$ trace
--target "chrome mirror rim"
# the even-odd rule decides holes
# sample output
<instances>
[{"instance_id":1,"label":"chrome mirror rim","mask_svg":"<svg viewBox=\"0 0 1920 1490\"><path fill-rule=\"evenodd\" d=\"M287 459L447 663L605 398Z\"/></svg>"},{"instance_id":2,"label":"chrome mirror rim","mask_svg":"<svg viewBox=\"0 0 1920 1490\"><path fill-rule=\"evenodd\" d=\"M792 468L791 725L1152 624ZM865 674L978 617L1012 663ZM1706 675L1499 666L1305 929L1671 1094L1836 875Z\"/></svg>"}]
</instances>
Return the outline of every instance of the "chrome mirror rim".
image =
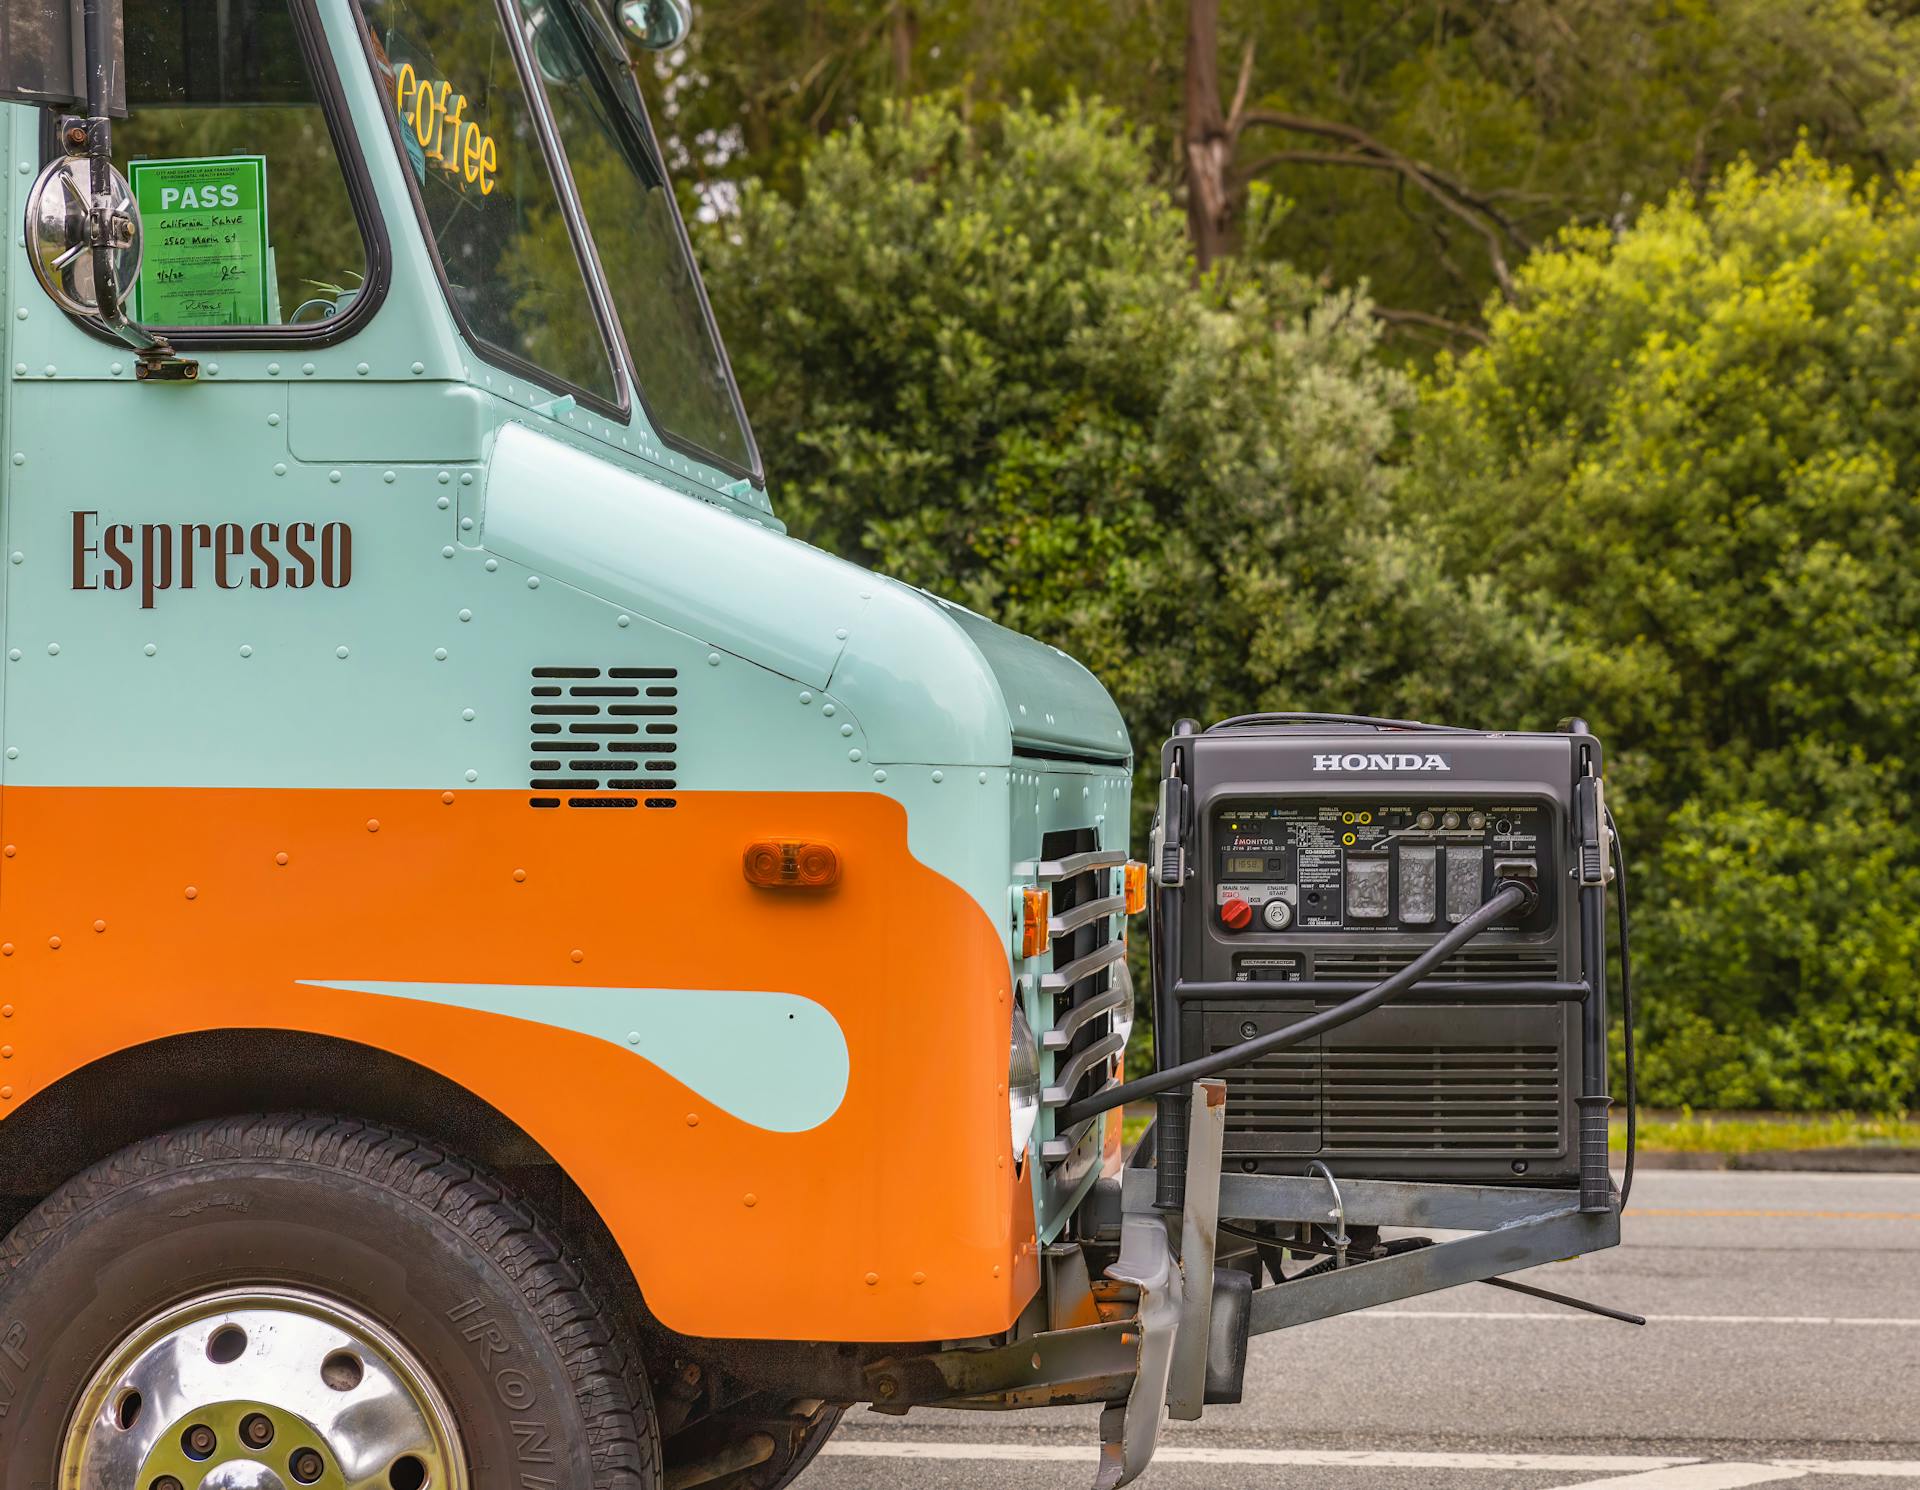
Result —
<instances>
[{"instance_id":1,"label":"chrome mirror rim","mask_svg":"<svg viewBox=\"0 0 1920 1490\"><path fill-rule=\"evenodd\" d=\"M622 30L641 48L652 51L668 50L684 42L692 28L693 17L691 0L614 0L614 5Z\"/></svg>"},{"instance_id":2,"label":"chrome mirror rim","mask_svg":"<svg viewBox=\"0 0 1920 1490\"><path fill-rule=\"evenodd\" d=\"M91 201L91 160L83 155L67 155L46 165L29 190L25 216L25 236L28 261L38 282L52 300L70 314L91 318L102 313L94 284L94 267L85 229ZM119 295L125 300L140 273L144 235L138 208L126 178L116 169L111 169L115 210L132 225L131 241L126 246L108 250L116 256L115 275Z\"/></svg>"}]
</instances>

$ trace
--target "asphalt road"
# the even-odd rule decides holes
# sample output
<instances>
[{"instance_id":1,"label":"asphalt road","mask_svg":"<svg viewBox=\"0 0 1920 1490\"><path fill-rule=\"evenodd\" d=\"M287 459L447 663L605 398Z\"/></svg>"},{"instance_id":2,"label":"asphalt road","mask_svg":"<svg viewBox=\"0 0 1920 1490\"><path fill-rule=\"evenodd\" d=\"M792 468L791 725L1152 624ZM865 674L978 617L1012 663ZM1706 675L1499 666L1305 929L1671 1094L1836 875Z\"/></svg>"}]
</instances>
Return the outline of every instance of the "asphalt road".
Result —
<instances>
[{"instance_id":1,"label":"asphalt road","mask_svg":"<svg viewBox=\"0 0 1920 1490\"><path fill-rule=\"evenodd\" d=\"M1920 1177L1641 1171L1618 1249L1522 1274L1530 1281L1650 1316L1639 1330L1474 1285L1255 1340L1243 1405L1209 1409L1200 1424L1167 1424L1157 1465L1138 1483L1153 1490L1491 1490L1720 1490L1797 1480L1804 1490L1884 1490L1920 1479ZM1092 1409L994 1415L920 1410L903 1419L851 1414L800 1490L1081 1490L1090 1485L1096 1427Z\"/></svg>"}]
</instances>

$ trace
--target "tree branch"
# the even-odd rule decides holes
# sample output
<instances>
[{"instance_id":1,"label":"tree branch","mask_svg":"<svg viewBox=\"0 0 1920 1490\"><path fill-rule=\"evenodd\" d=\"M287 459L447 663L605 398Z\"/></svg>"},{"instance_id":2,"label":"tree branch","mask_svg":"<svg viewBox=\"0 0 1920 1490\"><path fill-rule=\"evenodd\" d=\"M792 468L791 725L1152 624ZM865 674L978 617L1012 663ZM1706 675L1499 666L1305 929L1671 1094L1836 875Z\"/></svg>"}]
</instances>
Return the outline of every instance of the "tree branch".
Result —
<instances>
[{"instance_id":1,"label":"tree branch","mask_svg":"<svg viewBox=\"0 0 1920 1490\"><path fill-rule=\"evenodd\" d=\"M1242 116L1250 88L1255 57L1255 38L1249 37L1244 48L1233 100L1227 115L1229 129L1232 121Z\"/></svg>"},{"instance_id":2,"label":"tree branch","mask_svg":"<svg viewBox=\"0 0 1920 1490\"><path fill-rule=\"evenodd\" d=\"M1441 331L1448 335L1467 339L1482 345L1490 345L1490 336L1481 328L1420 310L1383 307L1377 305L1372 307L1372 314L1378 320L1390 326L1404 325L1425 327Z\"/></svg>"},{"instance_id":3,"label":"tree branch","mask_svg":"<svg viewBox=\"0 0 1920 1490\"><path fill-rule=\"evenodd\" d=\"M1523 249L1531 246L1527 238L1480 194L1427 165L1407 157L1354 125L1271 109L1240 110L1228 123L1229 140L1237 145L1239 135L1250 127L1265 127L1337 140L1352 147L1352 154L1378 161L1379 165L1368 168L1391 170L1426 194L1443 209L1471 227L1484 239L1491 267L1504 295L1511 298L1513 286L1502 243L1502 234ZM1353 165L1359 161L1337 157L1319 164Z\"/></svg>"},{"instance_id":4,"label":"tree branch","mask_svg":"<svg viewBox=\"0 0 1920 1490\"><path fill-rule=\"evenodd\" d=\"M1280 150L1268 154L1234 171L1236 181L1243 186L1276 166L1292 164L1337 166L1396 173L1397 168L1389 161L1357 152L1304 150Z\"/></svg>"}]
</instances>

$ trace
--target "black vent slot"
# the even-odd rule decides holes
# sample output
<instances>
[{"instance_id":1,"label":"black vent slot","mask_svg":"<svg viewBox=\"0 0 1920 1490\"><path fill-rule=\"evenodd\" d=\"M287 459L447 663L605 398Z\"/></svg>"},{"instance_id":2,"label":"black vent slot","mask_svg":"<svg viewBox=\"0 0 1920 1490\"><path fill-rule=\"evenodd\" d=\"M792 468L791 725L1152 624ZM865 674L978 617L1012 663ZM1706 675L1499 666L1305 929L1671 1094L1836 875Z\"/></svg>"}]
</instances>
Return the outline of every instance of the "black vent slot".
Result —
<instances>
[{"instance_id":1,"label":"black vent slot","mask_svg":"<svg viewBox=\"0 0 1920 1490\"><path fill-rule=\"evenodd\" d=\"M1554 981L1560 973L1554 949L1528 946L1494 946L1470 947L1444 961L1433 978L1499 982ZM1377 981L1403 969L1419 953L1417 949L1405 951L1313 952L1313 978L1320 980Z\"/></svg>"},{"instance_id":2,"label":"black vent slot","mask_svg":"<svg viewBox=\"0 0 1920 1490\"><path fill-rule=\"evenodd\" d=\"M679 715L677 669L653 667L583 667L549 666L532 669L529 770L532 807L598 809L672 808L675 799L661 794L678 790Z\"/></svg>"},{"instance_id":3,"label":"black vent slot","mask_svg":"<svg viewBox=\"0 0 1920 1490\"><path fill-rule=\"evenodd\" d=\"M1561 1062L1557 1045L1436 1045L1423 1048L1404 1046L1356 1046L1329 1050L1324 1053L1323 1118L1326 1150L1334 1152L1425 1151L1462 1155L1489 1153L1504 1155L1557 1154L1561 1147Z\"/></svg>"},{"instance_id":4,"label":"black vent slot","mask_svg":"<svg viewBox=\"0 0 1920 1490\"><path fill-rule=\"evenodd\" d=\"M1533 1006L1497 1009L1457 1005L1438 1008L1389 1007L1298 1047L1268 1054L1228 1071L1226 1150L1235 1157L1271 1155L1380 1156L1517 1160L1560 1155L1569 1143L1565 1012L1560 1008ZM1306 1017L1314 1006L1298 1002L1287 1008L1211 1009L1203 1016L1206 1049L1218 1052Z\"/></svg>"}]
</instances>

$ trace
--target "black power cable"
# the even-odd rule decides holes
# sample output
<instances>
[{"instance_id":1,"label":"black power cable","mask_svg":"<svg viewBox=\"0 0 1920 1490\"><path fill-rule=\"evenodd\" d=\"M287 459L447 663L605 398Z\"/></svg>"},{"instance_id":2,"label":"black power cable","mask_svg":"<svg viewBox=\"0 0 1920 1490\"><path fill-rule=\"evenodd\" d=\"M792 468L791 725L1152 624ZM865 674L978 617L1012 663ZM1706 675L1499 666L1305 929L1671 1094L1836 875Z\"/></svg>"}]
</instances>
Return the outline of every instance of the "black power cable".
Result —
<instances>
[{"instance_id":1,"label":"black power cable","mask_svg":"<svg viewBox=\"0 0 1920 1490\"><path fill-rule=\"evenodd\" d=\"M1628 902L1628 866L1623 844L1611 810L1606 809L1606 823L1612 836L1617 882L1615 901L1621 964L1621 997L1623 1024L1623 1054L1626 1089L1626 1153L1619 1208L1625 1211L1633 1180L1637 1140L1637 1088L1634 1034L1635 1017L1632 998Z\"/></svg>"},{"instance_id":2,"label":"black power cable","mask_svg":"<svg viewBox=\"0 0 1920 1490\"><path fill-rule=\"evenodd\" d=\"M1531 885L1512 879L1501 881L1487 901L1402 969L1342 1003L1290 1025L1134 1081L1106 1089L1062 1108L1056 1118L1057 1132L1126 1103L1189 1087L1195 1081L1225 1072L1261 1056L1305 1042L1353 1020L1396 997L1434 973L1446 959L1496 921L1533 903L1537 893Z\"/></svg>"}]
</instances>

